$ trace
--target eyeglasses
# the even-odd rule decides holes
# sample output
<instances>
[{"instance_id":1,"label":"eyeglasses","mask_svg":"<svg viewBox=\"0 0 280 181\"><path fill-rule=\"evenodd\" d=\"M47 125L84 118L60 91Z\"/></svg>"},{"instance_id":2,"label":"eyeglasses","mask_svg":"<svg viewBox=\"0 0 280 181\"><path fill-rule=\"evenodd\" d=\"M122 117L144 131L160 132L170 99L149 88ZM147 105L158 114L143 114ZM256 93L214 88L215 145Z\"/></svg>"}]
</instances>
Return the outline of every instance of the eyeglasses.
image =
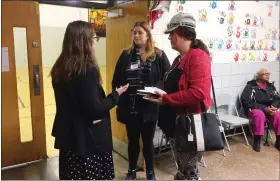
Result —
<instances>
[{"instance_id":1,"label":"eyeglasses","mask_svg":"<svg viewBox=\"0 0 280 181\"><path fill-rule=\"evenodd\" d=\"M262 75L268 76L272 74L270 73L262 73Z\"/></svg>"},{"instance_id":2,"label":"eyeglasses","mask_svg":"<svg viewBox=\"0 0 280 181\"><path fill-rule=\"evenodd\" d=\"M96 40L94 41L98 42L100 37L96 36L92 38L94 39L92 40Z\"/></svg>"}]
</instances>

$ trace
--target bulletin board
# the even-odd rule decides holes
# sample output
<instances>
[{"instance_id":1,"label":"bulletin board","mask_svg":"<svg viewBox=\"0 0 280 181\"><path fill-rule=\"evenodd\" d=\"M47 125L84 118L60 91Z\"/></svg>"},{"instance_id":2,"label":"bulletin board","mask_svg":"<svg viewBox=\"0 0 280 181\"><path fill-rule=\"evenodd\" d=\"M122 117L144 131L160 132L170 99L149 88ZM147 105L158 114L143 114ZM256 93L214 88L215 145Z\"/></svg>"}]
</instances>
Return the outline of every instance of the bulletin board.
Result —
<instances>
[{"instance_id":1,"label":"bulletin board","mask_svg":"<svg viewBox=\"0 0 280 181\"><path fill-rule=\"evenodd\" d=\"M279 1L172 1L168 12L165 12L165 17L164 24L168 23L173 15L179 12L187 12L193 15L197 22L197 26L196 30L197 34L197 38L202 39L209 49L211 53L211 58L214 63L243 62L280 61L279 46L280 35L279 30L279 24L280 20L279 15Z\"/></svg>"}]
</instances>

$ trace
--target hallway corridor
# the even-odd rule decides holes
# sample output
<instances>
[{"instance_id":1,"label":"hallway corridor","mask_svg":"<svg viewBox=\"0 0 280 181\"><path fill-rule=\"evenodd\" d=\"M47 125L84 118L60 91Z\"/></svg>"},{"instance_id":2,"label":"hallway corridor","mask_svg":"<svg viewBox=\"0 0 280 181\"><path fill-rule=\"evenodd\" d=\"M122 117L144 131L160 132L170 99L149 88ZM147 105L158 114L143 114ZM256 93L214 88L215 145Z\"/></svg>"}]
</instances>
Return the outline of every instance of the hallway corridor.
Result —
<instances>
[{"instance_id":1,"label":"hallway corridor","mask_svg":"<svg viewBox=\"0 0 280 181\"><path fill-rule=\"evenodd\" d=\"M226 151L226 157L222 156L222 152L217 152L205 153L204 158L206 163L206 167L200 166L202 180L280 180L279 159L279 153L272 144L270 147L262 147L261 153L254 152L251 147L242 143L242 138L240 139L230 139L230 143L232 151L230 152ZM2 171L2 180L20 180L24 179L33 180L58 180L58 157L50 159L21 167L6 170ZM171 152L163 153L156 159L156 169L157 179L164 180L172 180L176 171L174 163L172 159ZM127 160L126 160L114 152L115 173L117 179L123 180L127 171ZM136 177L141 180L145 179L145 172L139 172ZM273 145L274 141L271 142Z\"/></svg>"}]
</instances>

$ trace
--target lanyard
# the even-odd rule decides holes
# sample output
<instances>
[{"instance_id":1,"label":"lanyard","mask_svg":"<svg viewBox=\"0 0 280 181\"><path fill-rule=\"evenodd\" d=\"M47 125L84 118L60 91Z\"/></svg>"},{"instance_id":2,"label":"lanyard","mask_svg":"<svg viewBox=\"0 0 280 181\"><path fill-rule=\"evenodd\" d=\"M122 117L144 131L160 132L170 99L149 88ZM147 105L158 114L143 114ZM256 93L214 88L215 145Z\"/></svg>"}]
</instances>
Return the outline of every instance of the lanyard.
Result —
<instances>
[{"instance_id":1,"label":"lanyard","mask_svg":"<svg viewBox=\"0 0 280 181\"><path fill-rule=\"evenodd\" d=\"M181 56L178 60L178 61L173 67L173 68L166 72L164 76L164 81L166 81L170 73L176 68L178 68L176 67L180 64L181 60Z\"/></svg>"}]
</instances>

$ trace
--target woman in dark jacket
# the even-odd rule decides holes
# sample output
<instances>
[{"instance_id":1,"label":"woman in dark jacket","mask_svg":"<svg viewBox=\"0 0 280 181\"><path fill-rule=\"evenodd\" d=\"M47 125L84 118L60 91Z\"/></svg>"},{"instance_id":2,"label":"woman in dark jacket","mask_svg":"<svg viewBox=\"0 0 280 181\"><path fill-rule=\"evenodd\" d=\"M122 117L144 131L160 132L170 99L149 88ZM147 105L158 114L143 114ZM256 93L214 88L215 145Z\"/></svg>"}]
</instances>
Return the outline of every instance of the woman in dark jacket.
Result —
<instances>
[{"instance_id":1,"label":"woman in dark jacket","mask_svg":"<svg viewBox=\"0 0 280 181\"><path fill-rule=\"evenodd\" d=\"M162 105L160 110L159 119L159 126L167 137L173 137L176 132L174 132L174 127L176 118L184 118L190 114L202 112L201 103L204 103L206 109L209 109L211 102L211 65L209 57L209 52L206 45L200 40L196 39L196 33L195 29L196 25L196 21L192 15L184 13L179 13L173 17L167 27L165 33L169 33L169 38L172 48L179 52L181 54L175 59L171 68L164 77L164 91L156 92L161 98L149 100ZM179 169L174 179L177 180L198 180L200 179L197 162L201 160L202 152L182 152L176 151L175 154ZM177 149L177 144L176 146L173 141L171 144ZM193 119L190 115L189 119Z\"/></svg>"},{"instance_id":2,"label":"woman in dark jacket","mask_svg":"<svg viewBox=\"0 0 280 181\"><path fill-rule=\"evenodd\" d=\"M151 34L150 26L144 22L138 22L132 27L133 39L132 45L128 49L123 51L120 56L116 66L112 82L112 88L129 83L130 86L127 92L120 97L117 109L117 120L126 125L127 135L129 141L128 145L129 167L128 173L126 179L131 180L136 179L136 170L139 153L139 140L141 135L143 142L143 152L146 164L147 174L147 179L151 180L155 179L153 160L154 151L153 140L156 124L158 117L159 106L143 99L141 95L137 95L137 90L152 86L157 87L161 87L161 81L165 73L170 67L169 60L163 51L155 47Z\"/></svg>"},{"instance_id":3,"label":"woman in dark jacket","mask_svg":"<svg viewBox=\"0 0 280 181\"><path fill-rule=\"evenodd\" d=\"M241 99L245 114L249 116L252 120L253 124L254 136L254 141L253 148L256 152L260 152L261 148L261 136L264 135L264 128L266 119L270 120L273 126L274 131L276 135L276 141L275 146L280 152L280 110L279 112L280 104L280 96L273 84L269 82L270 74L267 69L262 68L257 71L256 75L254 80L249 81L244 89L242 94Z\"/></svg>"},{"instance_id":4,"label":"woman in dark jacket","mask_svg":"<svg viewBox=\"0 0 280 181\"><path fill-rule=\"evenodd\" d=\"M96 61L94 53L94 43L99 39L95 35L94 29L90 23L82 21L74 21L68 25L64 37L62 51L51 71L52 83L54 90L57 111L55 117L52 134L55 138L55 148L59 150L59 178L63 180L73 179L75 180L104 179L114 179L114 171L112 153L112 139L110 118L109 111L117 104L119 97L128 87L128 85L118 88L106 97L101 84L101 78L99 68Z\"/></svg>"}]
</instances>

